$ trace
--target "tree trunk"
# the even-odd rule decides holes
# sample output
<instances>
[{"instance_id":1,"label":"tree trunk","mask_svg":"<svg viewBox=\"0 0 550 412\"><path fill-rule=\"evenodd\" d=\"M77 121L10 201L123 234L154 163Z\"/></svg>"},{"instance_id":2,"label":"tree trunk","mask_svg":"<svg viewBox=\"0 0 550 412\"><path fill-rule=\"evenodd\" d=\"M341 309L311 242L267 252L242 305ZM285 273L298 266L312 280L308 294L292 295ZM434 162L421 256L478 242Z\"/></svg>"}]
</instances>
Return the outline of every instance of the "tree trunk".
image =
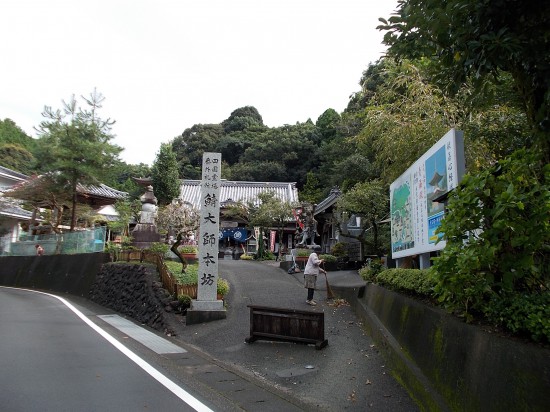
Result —
<instances>
[{"instance_id":1,"label":"tree trunk","mask_svg":"<svg viewBox=\"0 0 550 412\"><path fill-rule=\"evenodd\" d=\"M188 263L181 253L179 252L178 248L183 242L183 235L178 233L176 241L173 244L170 249L180 260L182 264L182 273L186 273L186 269L188 265Z\"/></svg>"},{"instance_id":2,"label":"tree trunk","mask_svg":"<svg viewBox=\"0 0 550 412\"><path fill-rule=\"evenodd\" d=\"M72 196L72 209L71 222L70 231L73 232L76 225L76 214L77 194L77 181L75 180L72 186L73 191Z\"/></svg>"}]
</instances>

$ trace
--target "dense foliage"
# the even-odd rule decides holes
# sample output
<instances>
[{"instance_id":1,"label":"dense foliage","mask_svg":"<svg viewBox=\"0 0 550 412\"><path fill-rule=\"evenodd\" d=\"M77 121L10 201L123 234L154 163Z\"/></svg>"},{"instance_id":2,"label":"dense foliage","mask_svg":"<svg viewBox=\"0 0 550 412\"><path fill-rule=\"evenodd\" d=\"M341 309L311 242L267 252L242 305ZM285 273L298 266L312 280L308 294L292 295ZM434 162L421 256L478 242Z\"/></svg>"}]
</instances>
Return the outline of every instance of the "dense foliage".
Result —
<instances>
[{"instance_id":1,"label":"dense foliage","mask_svg":"<svg viewBox=\"0 0 550 412\"><path fill-rule=\"evenodd\" d=\"M526 333L539 340L548 339L549 202L548 197L550 71L548 33L550 15L549 2L505 0L397 0L397 13L382 23L389 55L366 68L359 81L360 90L352 95L343 114L327 108L317 120L271 128L265 126L258 110L252 106L237 108L221 124L195 124L170 142L170 177L161 174L168 170L161 162L154 166L155 192L167 205L176 193L161 187L165 180L200 179L203 152L222 152L223 178L236 180L297 182L301 200L320 202L336 185L343 193L337 205L341 224L353 216L361 216L358 237L366 254L385 255L389 246L388 227L379 223L387 217L389 184L452 127L464 131L468 175L452 196L441 228L448 245L436 260L432 278L419 271L382 271L372 263L366 276L397 288L425 293L431 290L445 305L467 317L482 316L515 332ZM75 128L71 122L52 122L47 134L34 142L7 118L0 125L0 157L6 166L27 173L58 168L66 174L64 147L58 146L61 130L74 137L66 145L79 153L79 141L87 142L89 120L80 122L78 111L74 111ZM238 207L228 212L257 227L278 227L278 219L288 212L267 197L264 206ZM129 165L115 160L107 176L96 175L114 187L138 196L142 193L129 177L151 174L146 165ZM46 200L55 203L65 195L57 193ZM71 104L64 108L66 114L72 113ZM27 193L37 205L36 195Z\"/></svg>"},{"instance_id":2,"label":"dense foliage","mask_svg":"<svg viewBox=\"0 0 550 412\"><path fill-rule=\"evenodd\" d=\"M549 144L548 139L550 116L550 64L548 28L550 24L550 3L533 0L520 1L514 0L451 0L443 2L439 0L399 0L397 12L387 20L383 19L380 29L387 31L384 38L391 54L400 58L429 58L437 64L437 80L454 92L464 83L472 79L478 92L482 91L486 77L497 76L503 71L511 74L525 107L527 116L538 135L539 148L548 152Z\"/></svg>"},{"instance_id":3,"label":"dense foliage","mask_svg":"<svg viewBox=\"0 0 550 412\"><path fill-rule=\"evenodd\" d=\"M104 100L102 95L95 91L87 98L83 98L85 105L81 107L74 96L67 102L63 102L63 109L54 110L50 107L46 107L43 114L45 120L38 126L41 137L41 144L37 146L35 157L41 171L50 173L50 177L55 181L56 186L65 188L72 198L72 208L71 231L76 227L77 185L98 184L109 168L113 165L122 149L110 142L113 137L110 130L115 121L101 119L98 114Z\"/></svg>"},{"instance_id":4,"label":"dense foliage","mask_svg":"<svg viewBox=\"0 0 550 412\"><path fill-rule=\"evenodd\" d=\"M477 174L466 176L459 187L453 194L448 205L448 213L440 228L447 243L440 256L434 259L434 267L438 284L436 290L442 302L466 315L477 312L485 312L495 299L505 299L515 293L529 294L548 293L550 281L550 165L544 163L539 153L527 150L519 150L511 157L502 160L495 166Z\"/></svg>"},{"instance_id":5,"label":"dense foliage","mask_svg":"<svg viewBox=\"0 0 550 412\"><path fill-rule=\"evenodd\" d=\"M167 205L171 203L173 199L178 197L180 188L180 182L178 176L178 167L176 157L170 144L162 143L156 157L156 159L151 169L151 176L153 183L154 193L158 200L159 205Z\"/></svg>"}]
</instances>

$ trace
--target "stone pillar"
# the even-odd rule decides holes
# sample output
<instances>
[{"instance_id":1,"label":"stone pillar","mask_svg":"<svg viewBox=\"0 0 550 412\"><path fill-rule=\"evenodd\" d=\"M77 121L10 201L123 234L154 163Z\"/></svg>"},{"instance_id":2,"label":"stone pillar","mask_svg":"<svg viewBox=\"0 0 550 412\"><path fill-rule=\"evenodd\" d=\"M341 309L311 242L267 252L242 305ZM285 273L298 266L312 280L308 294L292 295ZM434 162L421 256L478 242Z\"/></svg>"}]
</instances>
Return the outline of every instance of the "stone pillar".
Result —
<instances>
[{"instance_id":1,"label":"stone pillar","mask_svg":"<svg viewBox=\"0 0 550 412\"><path fill-rule=\"evenodd\" d=\"M419 255L419 265L420 269L428 269L431 265L430 257L430 253L424 253Z\"/></svg>"},{"instance_id":2,"label":"stone pillar","mask_svg":"<svg viewBox=\"0 0 550 412\"><path fill-rule=\"evenodd\" d=\"M191 301L191 306L186 315L186 324L196 324L226 318L226 311L223 305L223 301L217 299L218 261L220 203L221 181L221 153L203 153L202 176L200 196L200 226L198 243L199 247L198 290L196 299Z\"/></svg>"}]
</instances>

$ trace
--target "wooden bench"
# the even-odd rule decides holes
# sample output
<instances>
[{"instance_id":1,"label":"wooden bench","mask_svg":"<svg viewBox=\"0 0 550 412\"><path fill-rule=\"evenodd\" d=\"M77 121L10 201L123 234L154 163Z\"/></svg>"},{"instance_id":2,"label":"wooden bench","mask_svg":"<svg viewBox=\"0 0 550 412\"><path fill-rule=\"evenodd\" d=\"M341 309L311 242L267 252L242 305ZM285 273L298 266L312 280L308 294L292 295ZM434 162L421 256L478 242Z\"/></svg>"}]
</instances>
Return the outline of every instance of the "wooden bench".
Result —
<instances>
[{"instance_id":1,"label":"wooden bench","mask_svg":"<svg viewBox=\"0 0 550 412\"><path fill-rule=\"evenodd\" d=\"M308 344L315 344L317 351L328 345L328 341L324 337L324 312L305 311L301 310L249 305L250 311L250 335L244 342L251 343L257 340L263 340L284 341Z\"/></svg>"}]
</instances>

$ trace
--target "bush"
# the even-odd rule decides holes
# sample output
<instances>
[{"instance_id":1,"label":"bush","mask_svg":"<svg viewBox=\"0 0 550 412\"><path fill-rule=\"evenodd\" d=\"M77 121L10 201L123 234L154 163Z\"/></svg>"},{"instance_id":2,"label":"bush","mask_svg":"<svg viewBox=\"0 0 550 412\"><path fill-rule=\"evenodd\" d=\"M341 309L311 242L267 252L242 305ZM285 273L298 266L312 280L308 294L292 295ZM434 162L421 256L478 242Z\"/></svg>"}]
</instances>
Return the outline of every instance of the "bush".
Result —
<instances>
[{"instance_id":1,"label":"bush","mask_svg":"<svg viewBox=\"0 0 550 412\"><path fill-rule=\"evenodd\" d=\"M378 274L375 278L376 282L394 291L404 292L430 298L432 298L435 285L435 281L431 272L429 269L386 269Z\"/></svg>"},{"instance_id":2,"label":"bush","mask_svg":"<svg viewBox=\"0 0 550 412\"><path fill-rule=\"evenodd\" d=\"M433 297L435 282L429 269L390 269L382 272L377 276L378 281L384 284L390 284L397 290L405 291L428 297Z\"/></svg>"},{"instance_id":3,"label":"bush","mask_svg":"<svg viewBox=\"0 0 550 412\"><path fill-rule=\"evenodd\" d=\"M346 248L344 244L340 242L337 242L333 247L331 251L331 254L337 257L344 257L348 255L347 252Z\"/></svg>"},{"instance_id":4,"label":"bush","mask_svg":"<svg viewBox=\"0 0 550 412\"><path fill-rule=\"evenodd\" d=\"M181 263L175 262L166 261L165 263L168 269L176 279L177 283L183 285L198 285L198 264L194 264L188 265L186 269L186 273L181 273ZM218 276L217 289L217 293L223 295L227 294L230 288L229 283L224 279Z\"/></svg>"},{"instance_id":5,"label":"bush","mask_svg":"<svg viewBox=\"0 0 550 412\"><path fill-rule=\"evenodd\" d=\"M371 259L365 266L359 270L359 273L365 281L376 283L376 276L384 270L384 267L380 259Z\"/></svg>"},{"instance_id":6,"label":"bush","mask_svg":"<svg viewBox=\"0 0 550 412\"><path fill-rule=\"evenodd\" d=\"M309 257L309 255L313 252L309 249L300 248L296 250L296 256L299 257Z\"/></svg>"},{"instance_id":7,"label":"bush","mask_svg":"<svg viewBox=\"0 0 550 412\"><path fill-rule=\"evenodd\" d=\"M323 255L319 255L319 258L325 261L325 263L330 263L337 262L337 257L331 254L321 254Z\"/></svg>"},{"instance_id":8,"label":"bush","mask_svg":"<svg viewBox=\"0 0 550 412\"><path fill-rule=\"evenodd\" d=\"M163 256L168 252L170 248L168 244L157 242L153 242L148 249L150 251L154 253L157 253Z\"/></svg>"},{"instance_id":9,"label":"bush","mask_svg":"<svg viewBox=\"0 0 550 412\"><path fill-rule=\"evenodd\" d=\"M511 294L536 292L543 285L546 291L550 280L550 255L548 246L550 242L550 165L544 163L540 155L529 150L521 149L491 168L476 175L465 176L460 186L451 195L446 214L439 229L447 243L439 257L434 258L434 271L437 281L436 291L441 302L451 309L459 311L470 320L473 314L486 313L491 302Z\"/></svg>"},{"instance_id":10,"label":"bush","mask_svg":"<svg viewBox=\"0 0 550 412\"><path fill-rule=\"evenodd\" d=\"M229 292L230 287L228 281L220 277L218 277L217 288L217 294L224 296Z\"/></svg>"},{"instance_id":11,"label":"bush","mask_svg":"<svg viewBox=\"0 0 550 412\"><path fill-rule=\"evenodd\" d=\"M183 294L178 296L178 300L183 309L186 309L190 307L192 299L190 296L186 294Z\"/></svg>"},{"instance_id":12,"label":"bush","mask_svg":"<svg viewBox=\"0 0 550 412\"><path fill-rule=\"evenodd\" d=\"M195 254L198 252L198 248L196 246L192 245L183 245L177 248L180 253L191 254Z\"/></svg>"},{"instance_id":13,"label":"bush","mask_svg":"<svg viewBox=\"0 0 550 412\"><path fill-rule=\"evenodd\" d=\"M546 292L541 294L537 293L533 294L519 294L493 300L490 304L487 311L487 316L489 320L515 334L526 336L537 342L550 343L550 293Z\"/></svg>"}]
</instances>

